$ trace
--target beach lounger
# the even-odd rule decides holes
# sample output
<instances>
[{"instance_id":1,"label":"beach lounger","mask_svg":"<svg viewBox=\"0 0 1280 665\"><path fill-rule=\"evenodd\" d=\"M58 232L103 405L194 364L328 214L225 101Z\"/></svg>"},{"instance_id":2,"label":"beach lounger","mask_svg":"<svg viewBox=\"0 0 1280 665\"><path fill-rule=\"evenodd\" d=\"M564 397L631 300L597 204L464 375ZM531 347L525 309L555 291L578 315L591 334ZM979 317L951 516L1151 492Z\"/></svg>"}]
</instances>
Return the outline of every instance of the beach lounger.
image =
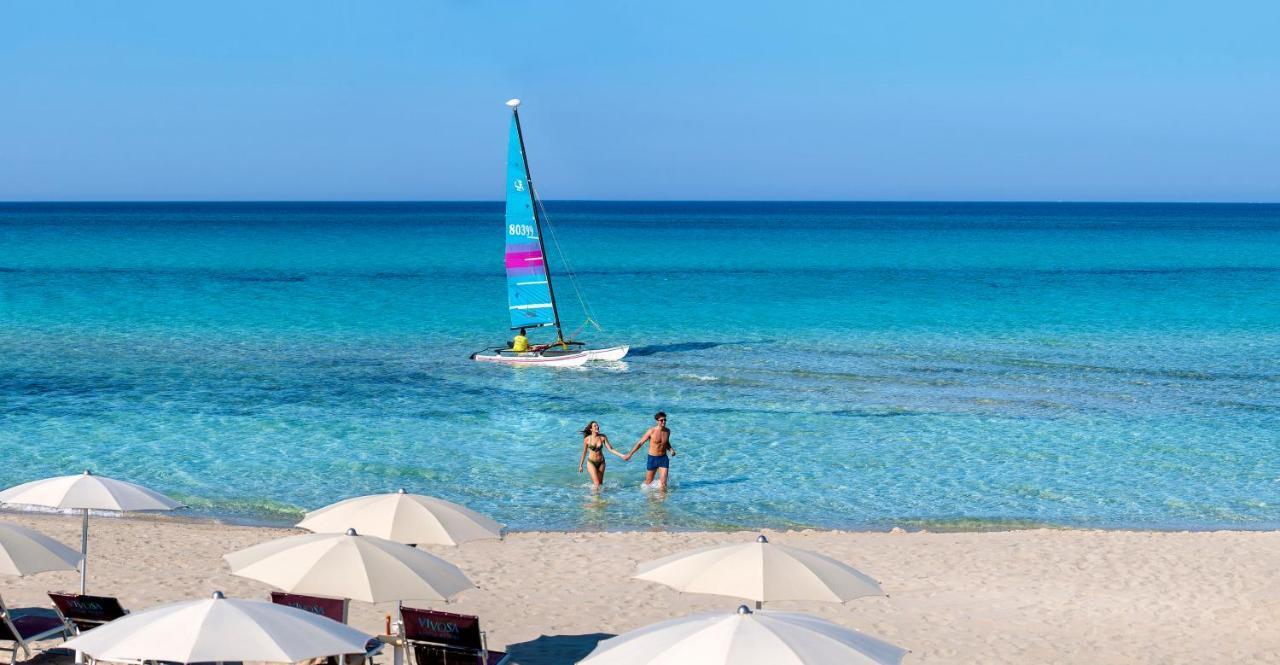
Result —
<instances>
[{"instance_id":1,"label":"beach lounger","mask_svg":"<svg viewBox=\"0 0 1280 665\"><path fill-rule=\"evenodd\" d=\"M87 631L124 616L128 613L116 598L50 591L49 596L57 613L73 634L78 634Z\"/></svg>"},{"instance_id":2,"label":"beach lounger","mask_svg":"<svg viewBox=\"0 0 1280 665\"><path fill-rule=\"evenodd\" d=\"M60 637L65 640L70 632L56 611L44 608L7 608L0 597L0 642L9 642L13 645L7 649L10 663L17 662L17 652L21 648L25 659L31 657L30 643L55 637Z\"/></svg>"},{"instance_id":3,"label":"beach lounger","mask_svg":"<svg viewBox=\"0 0 1280 665\"><path fill-rule=\"evenodd\" d=\"M412 648L416 665L504 665L509 662L507 653L487 650L486 634L480 630L478 617L437 611L402 607L401 614L406 644Z\"/></svg>"},{"instance_id":4,"label":"beach lounger","mask_svg":"<svg viewBox=\"0 0 1280 665\"><path fill-rule=\"evenodd\" d=\"M270 599L272 603L292 607L323 616L340 623L347 623L349 600L345 599L278 592L271 592ZM366 646L366 653L362 655L365 661L372 662L372 657L380 653L385 645L380 640L371 640ZM343 659L347 665L354 665L362 661L358 654ZM336 658L324 659L332 665L336 665L340 660Z\"/></svg>"},{"instance_id":5,"label":"beach lounger","mask_svg":"<svg viewBox=\"0 0 1280 665\"><path fill-rule=\"evenodd\" d=\"M271 592L270 599L272 603L292 607L323 616L343 624L347 623L347 617L349 601L345 599L276 592Z\"/></svg>"}]
</instances>

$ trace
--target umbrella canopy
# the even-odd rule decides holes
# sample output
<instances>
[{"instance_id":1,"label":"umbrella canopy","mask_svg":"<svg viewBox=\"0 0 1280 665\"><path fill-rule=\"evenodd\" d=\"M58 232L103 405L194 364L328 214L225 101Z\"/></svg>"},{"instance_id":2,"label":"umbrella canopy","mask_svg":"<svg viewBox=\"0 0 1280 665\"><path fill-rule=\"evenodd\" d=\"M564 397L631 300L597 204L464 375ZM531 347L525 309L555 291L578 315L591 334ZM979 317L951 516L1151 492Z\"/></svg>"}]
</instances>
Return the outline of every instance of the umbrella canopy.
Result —
<instances>
[{"instance_id":1,"label":"umbrella canopy","mask_svg":"<svg viewBox=\"0 0 1280 665\"><path fill-rule=\"evenodd\" d=\"M0 503L31 505L59 509L130 511L165 511L180 507L179 503L159 493L139 485L102 476L97 476L86 470L83 474L56 477L25 483L0 492Z\"/></svg>"},{"instance_id":2,"label":"umbrella canopy","mask_svg":"<svg viewBox=\"0 0 1280 665\"><path fill-rule=\"evenodd\" d=\"M790 612L752 611L743 606L733 613L716 612L696 614L647 626L601 642L580 664L601 665L672 665L694 663L701 665L729 664L742 665L796 665L837 663L856 664L899 664L907 650L811 615Z\"/></svg>"},{"instance_id":3,"label":"umbrella canopy","mask_svg":"<svg viewBox=\"0 0 1280 665\"><path fill-rule=\"evenodd\" d=\"M6 523L0 523L0 575L22 576L51 571L68 570L76 570L82 558L78 552L45 535L30 529Z\"/></svg>"},{"instance_id":4,"label":"umbrella canopy","mask_svg":"<svg viewBox=\"0 0 1280 665\"><path fill-rule=\"evenodd\" d=\"M297 526L318 533L342 533L353 527L361 534L375 536L407 544L456 545L473 540L502 538L503 525L466 507L437 498L406 493L404 488L395 493L357 497L339 502L308 513Z\"/></svg>"},{"instance_id":5,"label":"umbrella canopy","mask_svg":"<svg viewBox=\"0 0 1280 665\"><path fill-rule=\"evenodd\" d=\"M848 565L831 558L804 550L772 544L762 535L755 542L699 548L638 565L634 578L664 584L684 592L713 594L752 600L757 602L791 600L841 602L868 595L886 595L875 580Z\"/></svg>"},{"instance_id":6,"label":"umbrella canopy","mask_svg":"<svg viewBox=\"0 0 1280 665\"><path fill-rule=\"evenodd\" d=\"M162 661L182 663L242 661L260 661L284 663L344 654L364 653L370 636L350 627L318 615L291 607L253 600L225 599L220 592L211 599L172 603L137 612L86 632L62 645L67 648L86 653L98 660L123 661Z\"/></svg>"},{"instance_id":7,"label":"umbrella canopy","mask_svg":"<svg viewBox=\"0 0 1280 665\"><path fill-rule=\"evenodd\" d=\"M34 481L19 485L0 492L0 504L30 505L58 509L77 509L82 511L81 576L81 594L86 593L89 510L134 511L167 511L181 506L178 502L147 488L135 484L95 475L86 469L83 474L57 477Z\"/></svg>"},{"instance_id":8,"label":"umbrella canopy","mask_svg":"<svg viewBox=\"0 0 1280 665\"><path fill-rule=\"evenodd\" d=\"M416 548L377 537L357 535L353 528L344 534L307 534L274 540L223 556L234 574L266 583L291 593L323 595L373 602L413 600L446 600L474 586L460 570L448 562Z\"/></svg>"}]
</instances>

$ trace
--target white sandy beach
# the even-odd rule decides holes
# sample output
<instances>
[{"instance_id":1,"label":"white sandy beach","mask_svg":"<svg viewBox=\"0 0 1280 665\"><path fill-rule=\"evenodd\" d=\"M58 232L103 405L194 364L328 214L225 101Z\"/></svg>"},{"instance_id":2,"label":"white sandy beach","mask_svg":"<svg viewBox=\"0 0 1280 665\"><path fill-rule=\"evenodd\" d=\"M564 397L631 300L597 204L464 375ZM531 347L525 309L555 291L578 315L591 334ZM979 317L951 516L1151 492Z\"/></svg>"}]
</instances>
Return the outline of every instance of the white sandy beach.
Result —
<instances>
[{"instance_id":1,"label":"white sandy beach","mask_svg":"<svg viewBox=\"0 0 1280 665\"><path fill-rule=\"evenodd\" d=\"M766 532L774 542L807 548L844 560L879 579L890 597L857 599L845 605L777 603L770 608L808 611L909 648L908 663L1183 663L1280 662L1280 532L1139 532L1042 529L991 533L938 533ZM599 638L694 611L737 607L733 599L685 594L628 578L636 563L697 546L747 540L755 533L630 533L514 533L501 542L476 542L457 548L430 548L462 568L479 587L443 609L479 615L492 648L509 647L521 663L570 663L586 654ZM265 598L269 587L229 575L222 554L296 532L288 529L232 526L214 522L130 517L94 519L90 543L90 593L118 596L131 610L222 590L230 596ZM75 589L75 572L0 579L0 593L9 606L48 605L44 591ZM3 512L0 520L35 528L74 547L79 543L79 518ZM381 632L388 607L352 602L352 624L371 632Z\"/></svg>"}]
</instances>

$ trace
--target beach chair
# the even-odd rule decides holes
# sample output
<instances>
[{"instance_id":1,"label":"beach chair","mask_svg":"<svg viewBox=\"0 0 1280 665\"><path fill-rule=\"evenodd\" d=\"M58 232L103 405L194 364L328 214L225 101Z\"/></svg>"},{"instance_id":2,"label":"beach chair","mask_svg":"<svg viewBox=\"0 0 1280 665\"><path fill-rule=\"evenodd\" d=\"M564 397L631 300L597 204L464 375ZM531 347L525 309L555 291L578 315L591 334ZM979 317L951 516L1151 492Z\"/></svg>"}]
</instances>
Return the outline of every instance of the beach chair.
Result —
<instances>
[{"instance_id":1,"label":"beach chair","mask_svg":"<svg viewBox=\"0 0 1280 665\"><path fill-rule=\"evenodd\" d=\"M345 599L278 592L271 592L270 599L272 603L292 607L323 616L343 624L347 623L349 600ZM366 652L362 655L347 656L341 659L335 658L324 659L331 665L336 665L341 662L347 665L355 665L362 661L372 662L372 658L381 652L385 645L379 639L369 640L366 646Z\"/></svg>"},{"instance_id":2,"label":"beach chair","mask_svg":"<svg viewBox=\"0 0 1280 665\"><path fill-rule=\"evenodd\" d=\"M347 623L349 601L345 599L276 592L271 592L270 599L272 603L292 607L323 616L343 624Z\"/></svg>"},{"instance_id":3,"label":"beach chair","mask_svg":"<svg viewBox=\"0 0 1280 665\"><path fill-rule=\"evenodd\" d=\"M401 615L406 645L412 648L416 665L504 665L510 661L507 653L487 650L486 635L480 630L478 617L430 610L401 607Z\"/></svg>"},{"instance_id":4,"label":"beach chair","mask_svg":"<svg viewBox=\"0 0 1280 665\"><path fill-rule=\"evenodd\" d=\"M79 634L129 614L121 605L118 599L112 597L94 596L50 591L49 596L58 615L73 634Z\"/></svg>"},{"instance_id":5,"label":"beach chair","mask_svg":"<svg viewBox=\"0 0 1280 665\"><path fill-rule=\"evenodd\" d=\"M7 608L0 597L0 643L8 642L13 644L8 649L10 663L17 662L17 653L20 648L26 660L31 657L30 643L55 637L68 638L69 631L59 615L53 610L42 608Z\"/></svg>"}]
</instances>

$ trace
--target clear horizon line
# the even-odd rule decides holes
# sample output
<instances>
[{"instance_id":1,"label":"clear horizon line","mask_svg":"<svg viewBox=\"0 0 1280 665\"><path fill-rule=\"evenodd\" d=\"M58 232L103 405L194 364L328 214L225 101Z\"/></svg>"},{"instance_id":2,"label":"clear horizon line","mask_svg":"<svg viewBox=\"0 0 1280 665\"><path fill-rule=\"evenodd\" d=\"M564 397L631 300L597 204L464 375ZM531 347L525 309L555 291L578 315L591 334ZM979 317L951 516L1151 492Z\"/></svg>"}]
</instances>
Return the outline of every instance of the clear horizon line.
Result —
<instances>
[{"instance_id":1,"label":"clear horizon line","mask_svg":"<svg viewBox=\"0 0 1280 665\"><path fill-rule=\"evenodd\" d=\"M577 203L748 203L769 204L773 203L928 204L1057 204L1210 205L1278 205L1280 201L1200 200L1082 199L721 199L553 199L540 199L544 202ZM303 204L407 204L432 203L467 204L502 204L504 199L32 199L28 200L0 200L0 205L29 204Z\"/></svg>"}]
</instances>

